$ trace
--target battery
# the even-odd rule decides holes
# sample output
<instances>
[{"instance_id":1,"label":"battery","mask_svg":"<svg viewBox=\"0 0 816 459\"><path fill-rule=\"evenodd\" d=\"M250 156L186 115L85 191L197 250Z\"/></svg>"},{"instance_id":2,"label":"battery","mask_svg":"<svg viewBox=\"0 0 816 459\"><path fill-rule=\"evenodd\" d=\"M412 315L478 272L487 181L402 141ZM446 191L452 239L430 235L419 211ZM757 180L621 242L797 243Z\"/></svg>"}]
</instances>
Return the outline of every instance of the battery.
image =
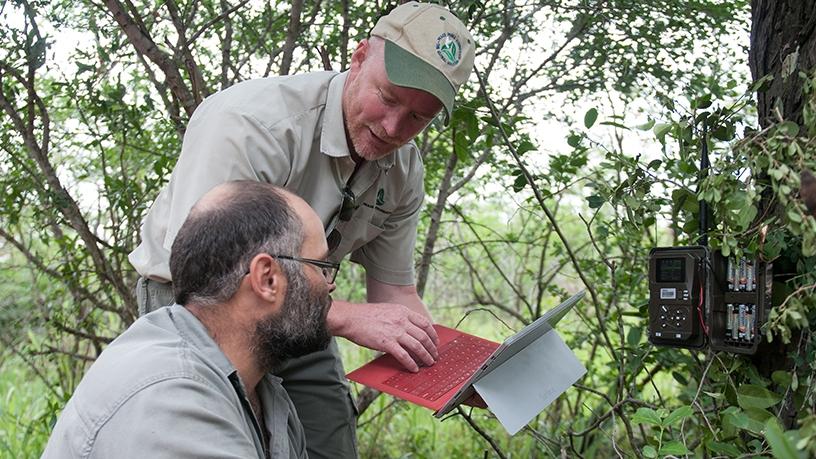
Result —
<instances>
[{"instance_id":1,"label":"battery","mask_svg":"<svg viewBox=\"0 0 816 459\"><path fill-rule=\"evenodd\" d=\"M738 337L740 340L745 339L746 335L746 304L739 304L738 321L739 321L738 328Z\"/></svg>"},{"instance_id":2,"label":"battery","mask_svg":"<svg viewBox=\"0 0 816 459\"><path fill-rule=\"evenodd\" d=\"M753 305L749 304L746 308L746 341L753 341L753 330L754 320L753 309Z\"/></svg>"},{"instance_id":3,"label":"battery","mask_svg":"<svg viewBox=\"0 0 816 459\"><path fill-rule=\"evenodd\" d=\"M739 325L738 316L738 310L736 304L731 304L730 316L731 318L731 335L732 339L737 340L738 338L738 329Z\"/></svg>"},{"instance_id":4,"label":"battery","mask_svg":"<svg viewBox=\"0 0 816 459\"><path fill-rule=\"evenodd\" d=\"M746 283L747 291L755 291L755 279L754 264L750 262L746 264L746 276L747 278Z\"/></svg>"},{"instance_id":5,"label":"battery","mask_svg":"<svg viewBox=\"0 0 816 459\"><path fill-rule=\"evenodd\" d=\"M727 258L727 287L729 291L734 291L734 273L733 271L734 267L734 262L732 258Z\"/></svg>"},{"instance_id":6,"label":"battery","mask_svg":"<svg viewBox=\"0 0 816 459\"><path fill-rule=\"evenodd\" d=\"M726 339L731 337L732 333L733 323L732 308L732 304L728 303L730 304L726 304L726 317L727 323L726 327L725 332Z\"/></svg>"},{"instance_id":7,"label":"battery","mask_svg":"<svg viewBox=\"0 0 816 459\"><path fill-rule=\"evenodd\" d=\"M738 280L739 286L738 290L742 291L746 290L747 284L746 268L746 264L745 259L741 258L739 262Z\"/></svg>"}]
</instances>

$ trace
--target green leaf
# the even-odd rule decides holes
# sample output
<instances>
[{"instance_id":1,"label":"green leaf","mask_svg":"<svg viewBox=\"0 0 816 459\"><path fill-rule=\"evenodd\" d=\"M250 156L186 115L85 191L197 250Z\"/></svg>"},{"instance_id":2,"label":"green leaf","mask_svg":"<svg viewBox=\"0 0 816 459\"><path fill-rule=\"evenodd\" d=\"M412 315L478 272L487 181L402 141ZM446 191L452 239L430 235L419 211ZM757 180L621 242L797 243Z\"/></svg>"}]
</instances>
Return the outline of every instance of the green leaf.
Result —
<instances>
[{"instance_id":1,"label":"green leaf","mask_svg":"<svg viewBox=\"0 0 816 459\"><path fill-rule=\"evenodd\" d=\"M744 415L741 420L738 421L738 427L758 435L763 435L763 434L767 420L772 418L775 416L767 410L755 408L749 408L744 411Z\"/></svg>"},{"instance_id":2,"label":"green leaf","mask_svg":"<svg viewBox=\"0 0 816 459\"><path fill-rule=\"evenodd\" d=\"M522 175L518 175L515 180L513 185L513 189L515 192L519 192L523 190L527 184L526 176Z\"/></svg>"},{"instance_id":3,"label":"green leaf","mask_svg":"<svg viewBox=\"0 0 816 459\"><path fill-rule=\"evenodd\" d=\"M772 418L767 421L765 425L765 437L773 452L773 456L777 459L799 459L803 457L799 452L794 444L787 438L779 425L777 418Z\"/></svg>"},{"instance_id":4,"label":"green leaf","mask_svg":"<svg viewBox=\"0 0 816 459\"><path fill-rule=\"evenodd\" d=\"M654 126L655 125L655 121L650 119L646 123L639 125L636 126L637 129L645 131L651 130Z\"/></svg>"},{"instance_id":5,"label":"green leaf","mask_svg":"<svg viewBox=\"0 0 816 459\"><path fill-rule=\"evenodd\" d=\"M584 118L584 124L587 129L591 128L595 123L597 119L598 115L597 109L592 108L586 112Z\"/></svg>"},{"instance_id":6,"label":"green leaf","mask_svg":"<svg viewBox=\"0 0 816 459\"><path fill-rule=\"evenodd\" d=\"M89 65L81 62L76 62L77 67L78 69L77 73L80 74L90 71L95 71L96 69L97 68L93 65Z\"/></svg>"},{"instance_id":7,"label":"green leaf","mask_svg":"<svg viewBox=\"0 0 816 459\"><path fill-rule=\"evenodd\" d=\"M631 419L634 422L644 424L649 424L657 426L661 426L662 422L660 417L655 410L651 409L647 407L640 407L636 412Z\"/></svg>"},{"instance_id":8,"label":"green leaf","mask_svg":"<svg viewBox=\"0 0 816 459\"><path fill-rule=\"evenodd\" d=\"M526 139L521 142L517 148L517 151L518 155L522 155L527 152L536 150L537 148L532 142Z\"/></svg>"},{"instance_id":9,"label":"green leaf","mask_svg":"<svg viewBox=\"0 0 816 459\"><path fill-rule=\"evenodd\" d=\"M799 132L799 126L795 123L791 121L785 121L777 125L777 131L783 134L788 136L793 137L797 136Z\"/></svg>"},{"instance_id":10,"label":"green leaf","mask_svg":"<svg viewBox=\"0 0 816 459\"><path fill-rule=\"evenodd\" d=\"M743 409L754 408L764 409L773 406L781 401L781 396L763 387L749 384L745 384L739 387L737 394L738 403Z\"/></svg>"},{"instance_id":11,"label":"green leaf","mask_svg":"<svg viewBox=\"0 0 816 459\"><path fill-rule=\"evenodd\" d=\"M662 143L665 141L665 137L667 133L671 130L673 124L665 123L659 123L654 126L653 131L658 140Z\"/></svg>"},{"instance_id":12,"label":"green leaf","mask_svg":"<svg viewBox=\"0 0 816 459\"><path fill-rule=\"evenodd\" d=\"M586 198L587 199L589 208L594 209L600 208L603 204L605 201L605 199L601 197L596 195L593 195Z\"/></svg>"},{"instance_id":13,"label":"green leaf","mask_svg":"<svg viewBox=\"0 0 816 459\"><path fill-rule=\"evenodd\" d=\"M634 347L638 345L641 339L642 335L642 328L637 326L632 326L627 335L627 342L630 346Z\"/></svg>"},{"instance_id":14,"label":"green leaf","mask_svg":"<svg viewBox=\"0 0 816 459\"><path fill-rule=\"evenodd\" d=\"M793 379L790 373L786 371L781 370L777 370L772 373L771 378L776 384L784 388L786 388L792 384Z\"/></svg>"},{"instance_id":15,"label":"green leaf","mask_svg":"<svg viewBox=\"0 0 816 459\"><path fill-rule=\"evenodd\" d=\"M682 373L675 371L674 370L671 374L674 379L680 384L683 386L687 386L689 384L688 380Z\"/></svg>"},{"instance_id":16,"label":"green leaf","mask_svg":"<svg viewBox=\"0 0 816 459\"><path fill-rule=\"evenodd\" d=\"M729 423L740 430L744 430L758 434L760 434L764 428L764 422L759 422L753 419L748 417L745 413L735 414L729 415Z\"/></svg>"},{"instance_id":17,"label":"green leaf","mask_svg":"<svg viewBox=\"0 0 816 459\"><path fill-rule=\"evenodd\" d=\"M731 443L727 443L712 441L706 443L707 449L714 454L719 455L730 457L736 457L741 455L742 453L738 448Z\"/></svg>"},{"instance_id":18,"label":"green leaf","mask_svg":"<svg viewBox=\"0 0 816 459\"><path fill-rule=\"evenodd\" d=\"M569 146L573 148L577 148L580 144L581 140L581 136L580 136L576 134L572 134L567 138L567 142Z\"/></svg>"},{"instance_id":19,"label":"green leaf","mask_svg":"<svg viewBox=\"0 0 816 459\"><path fill-rule=\"evenodd\" d=\"M47 48L45 39L40 38L35 41L33 45L29 51L29 55L30 63L33 67L35 69L42 67L45 63L46 59L46 48Z\"/></svg>"},{"instance_id":20,"label":"green leaf","mask_svg":"<svg viewBox=\"0 0 816 459\"><path fill-rule=\"evenodd\" d=\"M768 90L771 86L773 79L773 74L768 74L753 83L751 87L751 92L763 92Z\"/></svg>"},{"instance_id":21,"label":"green leaf","mask_svg":"<svg viewBox=\"0 0 816 459\"><path fill-rule=\"evenodd\" d=\"M725 398L724 394L717 392L703 391L703 393L716 400L721 400Z\"/></svg>"},{"instance_id":22,"label":"green leaf","mask_svg":"<svg viewBox=\"0 0 816 459\"><path fill-rule=\"evenodd\" d=\"M605 125L614 127L625 130L630 130L630 128L620 123L611 121L607 121L599 123L601 125Z\"/></svg>"},{"instance_id":23,"label":"green leaf","mask_svg":"<svg viewBox=\"0 0 816 459\"><path fill-rule=\"evenodd\" d=\"M661 448L659 452L661 456L671 455L678 456L689 454L687 447L682 443L678 441L671 441L664 444Z\"/></svg>"},{"instance_id":24,"label":"green leaf","mask_svg":"<svg viewBox=\"0 0 816 459\"><path fill-rule=\"evenodd\" d=\"M733 139L735 135L736 131L733 123L728 123L727 125L723 125L718 127L710 133L716 139L724 141L729 141Z\"/></svg>"},{"instance_id":25,"label":"green leaf","mask_svg":"<svg viewBox=\"0 0 816 459\"><path fill-rule=\"evenodd\" d=\"M708 108L711 104L711 95L707 94L697 98L692 101L692 108L703 109Z\"/></svg>"},{"instance_id":26,"label":"green leaf","mask_svg":"<svg viewBox=\"0 0 816 459\"><path fill-rule=\"evenodd\" d=\"M649 445L644 446L644 447L642 451L643 456L647 457L648 458L656 458L657 456L657 452L656 450L653 446Z\"/></svg>"},{"instance_id":27,"label":"green leaf","mask_svg":"<svg viewBox=\"0 0 816 459\"><path fill-rule=\"evenodd\" d=\"M674 424L693 415L693 411L691 406L683 406L672 411L663 421L663 426L669 426Z\"/></svg>"}]
</instances>

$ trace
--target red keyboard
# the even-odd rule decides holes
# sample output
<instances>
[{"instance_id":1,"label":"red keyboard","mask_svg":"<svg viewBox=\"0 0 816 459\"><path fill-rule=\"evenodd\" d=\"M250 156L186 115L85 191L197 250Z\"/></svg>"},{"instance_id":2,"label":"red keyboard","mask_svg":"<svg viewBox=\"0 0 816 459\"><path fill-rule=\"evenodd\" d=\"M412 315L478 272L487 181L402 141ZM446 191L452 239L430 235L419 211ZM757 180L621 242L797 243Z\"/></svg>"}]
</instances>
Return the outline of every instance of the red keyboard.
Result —
<instances>
[{"instance_id":1,"label":"red keyboard","mask_svg":"<svg viewBox=\"0 0 816 459\"><path fill-rule=\"evenodd\" d=\"M439 358L433 366L427 367L421 367L418 373L401 372L387 379L384 384L433 402L457 385L466 381L493 352L498 345L469 335L461 335L439 348Z\"/></svg>"}]
</instances>

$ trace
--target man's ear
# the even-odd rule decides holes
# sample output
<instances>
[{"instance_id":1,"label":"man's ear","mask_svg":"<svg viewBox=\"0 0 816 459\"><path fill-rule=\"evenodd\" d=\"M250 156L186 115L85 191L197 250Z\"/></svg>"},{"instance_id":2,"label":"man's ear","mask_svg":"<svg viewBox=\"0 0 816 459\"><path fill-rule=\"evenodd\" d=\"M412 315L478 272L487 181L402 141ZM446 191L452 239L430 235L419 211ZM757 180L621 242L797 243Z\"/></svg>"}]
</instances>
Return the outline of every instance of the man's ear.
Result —
<instances>
[{"instance_id":1,"label":"man's ear","mask_svg":"<svg viewBox=\"0 0 816 459\"><path fill-rule=\"evenodd\" d=\"M255 256L252 260L249 267L248 282L253 294L259 299L266 303L272 303L277 311L283 303L288 285L288 280L278 261L270 255L261 253Z\"/></svg>"},{"instance_id":2,"label":"man's ear","mask_svg":"<svg viewBox=\"0 0 816 459\"><path fill-rule=\"evenodd\" d=\"M358 44L356 50L352 53L351 60L351 68L355 68L359 69L366 57L368 53L370 46L368 39L362 39Z\"/></svg>"}]
</instances>

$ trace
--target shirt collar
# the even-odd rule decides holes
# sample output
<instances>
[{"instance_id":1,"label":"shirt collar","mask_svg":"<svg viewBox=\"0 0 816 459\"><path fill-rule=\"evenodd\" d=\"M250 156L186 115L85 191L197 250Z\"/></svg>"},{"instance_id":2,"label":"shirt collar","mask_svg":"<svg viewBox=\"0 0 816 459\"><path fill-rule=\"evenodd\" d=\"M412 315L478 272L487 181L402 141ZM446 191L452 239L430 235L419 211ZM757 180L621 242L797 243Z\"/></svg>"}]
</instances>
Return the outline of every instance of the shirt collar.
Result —
<instances>
[{"instance_id":1,"label":"shirt collar","mask_svg":"<svg viewBox=\"0 0 816 459\"><path fill-rule=\"evenodd\" d=\"M324 120L321 132L321 152L329 156L337 158L344 157L350 157L350 152L345 133L344 122L342 108L342 98L343 90L348 74L348 70L337 75L330 80L324 115ZM376 161L376 162L381 169L389 169L395 164L395 151Z\"/></svg>"},{"instance_id":2,"label":"shirt collar","mask_svg":"<svg viewBox=\"0 0 816 459\"><path fill-rule=\"evenodd\" d=\"M181 305L176 304L168 308L168 314L181 335L192 345L204 354L206 360L213 363L223 374L227 376L236 371L236 369L210 335L206 328L191 312Z\"/></svg>"},{"instance_id":3,"label":"shirt collar","mask_svg":"<svg viewBox=\"0 0 816 459\"><path fill-rule=\"evenodd\" d=\"M229 376L235 373L237 376L237 370L229 360L218 345L212 338L204 325L186 308L178 304L174 304L167 309L171 319L180 333L188 342L199 350L204 354L207 361L214 363L217 368L225 375ZM268 373L261 379L261 385L264 381L268 384L273 385L282 383L282 379L274 375Z\"/></svg>"}]
</instances>

